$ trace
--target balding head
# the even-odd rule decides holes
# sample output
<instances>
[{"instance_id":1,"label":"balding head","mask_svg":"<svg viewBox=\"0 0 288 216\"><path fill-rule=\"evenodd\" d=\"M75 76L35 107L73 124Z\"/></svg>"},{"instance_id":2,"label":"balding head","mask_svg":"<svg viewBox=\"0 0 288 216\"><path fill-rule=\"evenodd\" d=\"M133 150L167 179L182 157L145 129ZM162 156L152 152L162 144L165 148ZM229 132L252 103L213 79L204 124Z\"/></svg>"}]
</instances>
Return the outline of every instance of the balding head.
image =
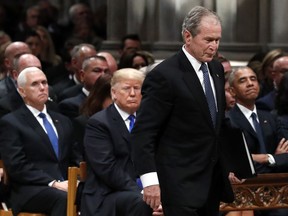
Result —
<instances>
[{"instance_id":1,"label":"balding head","mask_svg":"<svg viewBox=\"0 0 288 216\"><path fill-rule=\"evenodd\" d=\"M40 69L42 69L41 63L39 59L35 56L32 54L23 54L19 56L16 56L13 60L13 69L11 73L12 75L11 77L16 81L20 72L26 68L31 67L36 67Z\"/></svg>"},{"instance_id":2,"label":"balding head","mask_svg":"<svg viewBox=\"0 0 288 216\"><path fill-rule=\"evenodd\" d=\"M26 43L18 41L12 43L7 46L4 53L5 59L5 66L10 74L12 68L13 58L14 60L15 56L20 56L21 54L30 53L31 53L31 51L29 47Z\"/></svg>"},{"instance_id":3,"label":"balding head","mask_svg":"<svg viewBox=\"0 0 288 216\"><path fill-rule=\"evenodd\" d=\"M97 53L97 56L102 56L106 59L109 69L110 73L113 74L118 68L117 62L115 58L114 59L113 55L108 52L101 52Z\"/></svg>"}]
</instances>

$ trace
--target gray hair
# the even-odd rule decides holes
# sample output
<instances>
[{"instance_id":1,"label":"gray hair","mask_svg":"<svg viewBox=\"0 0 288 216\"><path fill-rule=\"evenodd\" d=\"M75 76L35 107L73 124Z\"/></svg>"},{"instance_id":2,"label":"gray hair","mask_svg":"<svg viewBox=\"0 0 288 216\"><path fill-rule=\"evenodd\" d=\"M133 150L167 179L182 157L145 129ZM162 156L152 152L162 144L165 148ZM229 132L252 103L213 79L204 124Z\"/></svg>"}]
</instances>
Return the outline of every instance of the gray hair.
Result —
<instances>
[{"instance_id":1,"label":"gray hair","mask_svg":"<svg viewBox=\"0 0 288 216\"><path fill-rule=\"evenodd\" d=\"M93 57L89 57L85 59L84 60L82 64L82 70L86 71L92 60L93 61L99 59L99 60L107 62L105 57L101 56L91 56Z\"/></svg>"},{"instance_id":2,"label":"gray hair","mask_svg":"<svg viewBox=\"0 0 288 216\"><path fill-rule=\"evenodd\" d=\"M122 69L118 70L112 74L114 75L113 76L111 80L111 88L115 87L115 85L123 80L129 79L138 80L141 82L143 82L145 77L144 73L140 71L133 68L124 68Z\"/></svg>"},{"instance_id":3,"label":"gray hair","mask_svg":"<svg viewBox=\"0 0 288 216\"><path fill-rule=\"evenodd\" d=\"M84 47L88 47L88 48L96 50L95 46L91 45L93 44L86 43L83 43L79 44L73 47L73 48L70 52L71 58L74 58L79 57L82 51L83 46Z\"/></svg>"},{"instance_id":4,"label":"gray hair","mask_svg":"<svg viewBox=\"0 0 288 216\"><path fill-rule=\"evenodd\" d=\"M255 73L255 74L257 78L257 75L250 67L246 66L238 66L240 67L233 68L228 78L229 85L232 86L233 86L233 84L235 80L236 73L237 73L242 70L244 69L248 69L247 68L251 70Z\"/></svg>"},{"instance_id":5,"label":"gray hair","mask_svg":"<svg viewBox=\"0 0 288 216\"><path fill-rule=\"evenodd\" d=\"M189 12L184 19L182 26L182 36L184 36L184 34L185 30L189 31L194 38L199 32L199 28L202 18L207 16L214 17L221 25L221 21L220 18L215 12L208 9L204 7L200 6L195 6L197 7L192 8Z\"/></svg>"},{"instance_id":6,"label":"gray hair","mask_svg":"<svg viewBox=\"0 0 288 216\"><path fill-rule=\"evenodd\" d=\"M39 71L43 73L44 75L43 71L36 67L28 67L24 69L23 69L20 73L17 79L17 82L18 86L23 88L26 84L27 80L27 74L37 72Z\"/></svg>"}]
</instances>

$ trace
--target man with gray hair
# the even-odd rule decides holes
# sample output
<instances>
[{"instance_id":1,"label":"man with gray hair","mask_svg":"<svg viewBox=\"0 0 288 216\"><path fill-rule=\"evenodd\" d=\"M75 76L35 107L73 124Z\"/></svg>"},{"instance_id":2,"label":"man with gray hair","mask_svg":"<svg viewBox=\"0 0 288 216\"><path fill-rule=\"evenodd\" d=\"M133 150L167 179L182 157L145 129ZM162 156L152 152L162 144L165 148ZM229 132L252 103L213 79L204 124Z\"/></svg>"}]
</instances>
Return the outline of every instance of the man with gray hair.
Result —
<instances>
[{"instance_id":1,"label":"man with gray hair","mask_svg":"<svg viewBox=\"0 0 288 216\"><path fill-rule=\"evenodd\" d=\"M39 212L55 216L66 216L67 194L68 187L67 178L68 166L78 165L81 159L76 144L73 139L73 129L72 124L68 118L58 113L48 110L45 104L48 99L48 86L45 74L38 67L28 67L21 72L18 77L18 90L24 101L25 105L1 118L0 125L0 148L1 156L8 174L11 188L10 198L13 215L18 215L19 212Z\"/></svg>"}]
</instances>

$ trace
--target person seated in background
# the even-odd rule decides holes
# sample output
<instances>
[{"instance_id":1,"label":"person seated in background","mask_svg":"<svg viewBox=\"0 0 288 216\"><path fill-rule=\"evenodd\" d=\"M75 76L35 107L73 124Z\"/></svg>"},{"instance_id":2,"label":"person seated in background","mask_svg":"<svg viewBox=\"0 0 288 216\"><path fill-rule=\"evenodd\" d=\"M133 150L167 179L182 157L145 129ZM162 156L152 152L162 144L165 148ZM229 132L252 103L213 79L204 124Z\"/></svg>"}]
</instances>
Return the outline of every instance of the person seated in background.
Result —
<instances>
[{"instance_id":1,"label":"person seated in background","mask_svg":"<svg viewBox=\"0 0 288 216\"><path fill-rule=\"evenodd\" d=\"M274 89L273 78L273 64L275 60L285 55L284 51L281 49L272 49L274 50L270 50L265 56L262 62L261 66L261 70L259 71L258 78L260 86L260 91L258 97L259 98L260 98L272 91Z\"/></svg>"},{"instance_id":2,"label":"person seated in background","mask_svg":"<svg viewBox=\"0 0 288 216\"><path fill-rule=\"evenodd\" d=\"M18 41L14 41L16 42L13 42L7 46L4 52L3 67L5 67L5 76L0 82L0 98L1 98L6 95L10 92L15 89L15 81L13 78L13 73L12 75L13 67L13 61L14 57L25 53L31 53L31 51L29 47L26 43Z\"/></svg>"},{"instance_id":3,"label":"person seated in background","mask_svg":"<svg viewBox=\"0 0 288 216\"><path fill-rule=\"evenodd\" d=\"M231 72L229 79L231 93L236 99L236 105L228 112L228 116L231 121L231 127L240 128L243 132L255 165L256 172L259 173L284 172L288 172L288 141L284 138L285 136L279 132L275 118L271 113L259 110L255 105L255 101L259 93L260 87L257 78L257 76L251 68L247 67L239 67ZM277 213L277 215L286 216L288 215L288 209L280 209L278 210L260 211L258 215L265 216L271 216ZM240 183L238 178L233 176L232 180L236 178L236 183Z\"/></svg>"},{"instance_id":4,"label":"person seated in background","mask_svg":"<svg viewBox=\"0 0 288 216\"><path fill-rule=\"evenodd\" d=\"M65 99L68 98L73 97L81 93L82 91L83 84L81 80L81 73L83 61L87 58L91 57L96 55L96 50L94 46L90 44L85 43L81 43L74 46L70 53L71 55L71 64L72 78L70 78L74 81L68 85L72 85L71 86L67 88L63 89L63 86L62 89L63 91L60 92L58 96L58 102L60 102Z\"/></svg>"},{"instance_id":5,"label":"person seated in background","mask_svg":"<svg viewBox=\"0 0 288 216\"><path fill-rule=\"evenodd\" d=\"M48 99L48 87L47 80L43 71L36 67L29 67L20 72L17 80L18 86L18 90L24 101L25 105L1 118L0 123L0 148L1 156L8 174L11 188L10 198L13 215L18 215L19 212L39 212L55 216L66 216L67 196L68 185L67 180L68 166L78 166L82 159L73 139L73 127L71 121L66 117L58 113L47 109L45 104Z\"/></svg>"},{"instance_id":6,"label":"person seated in background","mask_svg":"<svg viewBox=\"0 0 288 216\"><path fill-rule=\"evenodd\" d=\"M278 89L275 101L275 109L273 113L274 114L277 116L277 121L279 130L283 133L285 138L288 139L288 72L285 72L282 79L281 80Z\"/></svg>"},{"instance_id":7,"label":"person seated in background","mask_svg":"<svg viewBox=\"0 0 288 216\"><path fill-rule=\"evenodd\" d=\"M226 112L230 110L230 109L234 107L236 102L235 97L233 97L231 93L229 81L229 77L231 73L231 70L230 72L226 72L225 75L225 87L224 85L225 90L226 106Z\"/></svg>"},{"instance_id":8,"label":"person seated in background","mask_svg":"<svg viewBox=\"0 0 288 216\"><path fill-rule=\"evenodd\" d=\"M134 169L131 157L130 136L130 132L134 123L136 112L140 104L141 98L141 88L144 78L144 74L137 70L130 68L125 68L115 72L111 81L111 94L113 102L110 106L92 116L87 123L84 139L84 147L87 164L87 177L82 195L81 208L81 215L122 216L151 216L153 211L143 200L143 196L141 193L141 189L137 184L137 176ZM155 215L162 215L162 210L160 208L154 210Z\"/></svg>"},{"instance_id":9,"label":"person seated in background","mask_svg":"<svg viewBox=\"0 0 288 216\"><path fill-rule=\"evenodd\" d=\"M79 144L79 146L81 149L82 153L84 153L83 148L83 139L84 137L86 124L88 120L92 115L109 106L112 102L110 91L111 86L110 84L111 78L112 76L110 74L106 73L107 74L102 74L96 81L89 95L80 108L80 115L77 117L73 119L74 129L74 134L76 138L76 140Z\"/></svg>"},{"instance_id":10,"label":"person seated in background","mask_svg":"<svg viewBox=\"0 0 288 216\"><path fill-rule=\"evenodd\" d=\"M137 51L135 52L126 54L121 56L121 57L119 61L118 67L119 69L126 68L132 68L139 69L143 67L145 67L152 63L153 65L154 61L150 62L152 61L149 62L148 57L145 52L141 51Z\"/></svg>"},{"instance_id":11,"label":"person seated in background","mask_svg":"<svg viewBox=\"0 0 288 216\"><path fill-rule=\"evenodd\" d=\"M119 54L120 58L124 55L128 54L129 53L134 53L134 52L142 50L142 42L138 34L128 34L124 36L121 39L119 51Z\"/></svg>"},{"instance_id":12,"label":"person seated in background","mask_svg":"<svg viewBox=\"0 0 288 216\"><path fill-rule=\"evenodd\" d=\"M87 58L83 62L82 69L80 72L81 82L83 83L83 87L80 93L74 97L68 98L62 101L58 104L59 110L65 115L72 119L76 117L80 114L79 111L81 106L87 98L87 97L92 89L96 81L102 74L106 73L110 73L109 68L107 62L105 58L101 56L95 56Z\"/></svg>"},{"instance_id":13,"label":"person seated in background","mask_svg":"<svg viewBox=\"0 0 288 216\"><path fill-rule=\"evenodd\" d=\"M56 66L60 64L61 62L62 61L60 56L56 54L55 49L55 47L50 34L46 28L42 26L38 25L35 29L35 30L40 37L41 41L42 48L40 53L40 57L42 61L46 62L52 66Z\"/></svg>"},{"instance_id":14,"label":"person seated in background","mask_svg":"<svg viewBox=\"0 0 288 216\"><path fill-rule=\"evenodd\" d=\"M278 87L282 78L284 75L284 73L288 71L288 57L287 55L283 55L285 56L280 57L274 61L273 66L271 77L272 77L274 86L274 89L268 93L264 96L256 100L256 105L258 109L269 111L273 111L275 108L275 99L278 91Z\"/></svg>"}]
</instances>

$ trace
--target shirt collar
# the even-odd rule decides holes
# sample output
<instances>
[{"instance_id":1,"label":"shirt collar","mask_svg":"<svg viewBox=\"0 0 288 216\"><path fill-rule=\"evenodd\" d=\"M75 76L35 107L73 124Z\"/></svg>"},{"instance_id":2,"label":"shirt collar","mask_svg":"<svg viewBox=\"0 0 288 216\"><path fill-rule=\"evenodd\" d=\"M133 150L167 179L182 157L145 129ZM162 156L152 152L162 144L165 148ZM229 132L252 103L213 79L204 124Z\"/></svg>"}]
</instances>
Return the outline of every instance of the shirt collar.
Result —
<instances>
[{"instance_id":1,"label":"shirt collar","mask_svg":"<svg viewBox=\"0 0 288 216\"><path fill-rule=\"evenodd\" d=\"M47 117L47 112L46 105L44 105L44 107L42 111L40 111L35 108L31 106L26 104L26 106L31 112L35 117L39 117L38 116L41 112L45 114Z\"/></svg>"},{"instance_id":2,"label":"shirt collar","mask_svg":"<svg viewBox=\"0 0 288 216\"><path fill-rule=\"evenodd\" d=\"M185 45L182 46L182 51L183 51L185 55L188 59L195 71L198 72L200 69L202 62L200 62L189 53L187 51L185 48Z\"/></svg>"},{"instance_id":3,"label":"shirt collar","mask_svg":"<svg viewBox=\"0 0 288 216\"><path fill-rule=\"evenodd\" d=\"M254 107L252 111L249 109L238 103L237 104L237 105L246 118L248 119L252 116L251 115L253 112L256 113L257 117L258 116L255 104Z\"/></svg>"},{"instance_id":4,"label":"shirt collar","mask_svg":"<svg viewBox=\"0 0 288 216\"><path fill-rule=\"evenodd\" d=\"M125 121L126 121L131 114L129 114L126 112L120 109L118 105L115 103L114 104L115 108L116 108L120 115L124 122ZM136 113L132 114L136 117Z\"/></svg>"}]
</instances>

